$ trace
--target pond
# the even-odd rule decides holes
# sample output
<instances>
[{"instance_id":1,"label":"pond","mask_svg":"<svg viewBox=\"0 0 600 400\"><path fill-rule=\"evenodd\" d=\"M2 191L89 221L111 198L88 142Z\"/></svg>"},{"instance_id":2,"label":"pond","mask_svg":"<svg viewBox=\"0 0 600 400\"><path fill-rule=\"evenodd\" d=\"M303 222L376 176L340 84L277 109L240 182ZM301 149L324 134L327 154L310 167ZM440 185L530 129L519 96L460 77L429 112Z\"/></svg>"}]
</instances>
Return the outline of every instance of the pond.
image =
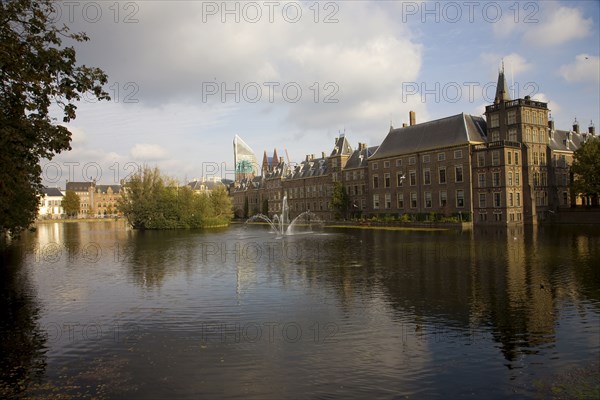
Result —
<instances>
[{"instance_id":1,"label":"pond","mask_svg":"<svg viewBox=\"0 0 600 400\"><path fill-rule=\"evenodd\" d=\"M579 389L595 395L599 389L600 323L600 229L593 227L553 227L489 228L470 231L395 231L331 228L279 238L263 225L234 225L222 230L137 232L126 228L123 222L42 223L2 251L0 277L0 321L1 347L0 398L188 398L405 398L538 398Z\"/></svg>"}]
</instances>

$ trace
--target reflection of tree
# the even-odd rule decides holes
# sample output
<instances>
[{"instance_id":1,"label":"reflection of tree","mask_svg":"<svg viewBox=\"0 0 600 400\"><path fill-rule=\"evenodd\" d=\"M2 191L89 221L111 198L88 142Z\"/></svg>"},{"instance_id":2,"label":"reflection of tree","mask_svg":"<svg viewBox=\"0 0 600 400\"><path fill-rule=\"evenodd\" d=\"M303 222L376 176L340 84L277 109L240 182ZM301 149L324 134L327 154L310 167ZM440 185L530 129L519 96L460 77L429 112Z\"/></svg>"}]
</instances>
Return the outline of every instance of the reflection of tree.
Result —
<instances>
[{"instance_id":1,"label":"reflection of tree","mask_svg":"<svg viewBox=\"0 0 600 400\"><path fill-rule=\"evenodd\" d=\"M9 247L0 251L0 259L3 266L0 270L0 339L0 352L1 356L0 361L0 398L10 398L15 397L24 392L31 383L37 381L43 376L46 366L44 351L47 339L39 325L39 309L36 303L34 294L26 272L22 270L22 256L16 247Z\"/></svg>"}]
</instances>

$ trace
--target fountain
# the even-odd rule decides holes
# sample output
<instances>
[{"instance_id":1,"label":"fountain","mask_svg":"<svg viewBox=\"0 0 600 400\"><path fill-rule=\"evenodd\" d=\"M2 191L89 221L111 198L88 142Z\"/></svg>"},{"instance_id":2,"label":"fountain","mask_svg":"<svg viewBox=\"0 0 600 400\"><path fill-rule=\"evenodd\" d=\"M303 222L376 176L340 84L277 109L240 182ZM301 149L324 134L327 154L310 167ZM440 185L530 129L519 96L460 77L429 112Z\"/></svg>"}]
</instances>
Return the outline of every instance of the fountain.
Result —
<instances>
[{"instance_id":1,"label":"fountain","mask_svg":"<svg viewBox=\"0 0 600 400\"><path fill-rule=\"evenodd\" d=\"M282 213L279 215L274 215L272 219L263 214L257 214L248 219L245 223L250 223L260 221L267 222L270 226L272 231L281 237L299 233L296 229L301 226L303 227L307 227L308 229L302 232L312 232L313 225L322 223L315 213L308 211L303 212L296 217L290 222L289 217L289 209L287 199L287 195L284 195L282 202Z\"/></svg>"}]
</instances>

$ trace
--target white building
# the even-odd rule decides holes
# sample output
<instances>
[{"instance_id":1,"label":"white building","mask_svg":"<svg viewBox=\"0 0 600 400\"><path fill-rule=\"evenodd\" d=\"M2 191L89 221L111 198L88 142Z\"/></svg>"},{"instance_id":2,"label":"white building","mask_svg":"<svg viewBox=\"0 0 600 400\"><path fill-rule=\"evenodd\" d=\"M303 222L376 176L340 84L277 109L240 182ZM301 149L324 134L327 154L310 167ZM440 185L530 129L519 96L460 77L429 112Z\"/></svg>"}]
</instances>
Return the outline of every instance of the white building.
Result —
<instances>
[{"instance_id":1,"label":"white building","mask_svg":"<svg viewBox=\"0 0 600 400\"><path fill-rule=\"evenodd\" d=\"M38 219L60 219L62 214L65 214L62 207L63 193L59 189L55 188L50 188L44 187L43 189L44 195L40 202L38 214Z\"/></svg>"}]
</instances>

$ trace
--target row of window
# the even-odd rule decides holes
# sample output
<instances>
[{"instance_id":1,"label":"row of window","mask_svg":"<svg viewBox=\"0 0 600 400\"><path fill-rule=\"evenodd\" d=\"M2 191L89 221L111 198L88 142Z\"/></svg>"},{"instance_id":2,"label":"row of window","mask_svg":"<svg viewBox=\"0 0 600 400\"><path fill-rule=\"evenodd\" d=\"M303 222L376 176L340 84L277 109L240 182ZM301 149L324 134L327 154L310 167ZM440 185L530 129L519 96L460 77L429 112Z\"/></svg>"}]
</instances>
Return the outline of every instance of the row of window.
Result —
<instances>
[{"instance_id":1,"label":"row of window","mask_svg":"<svg viewBox=\"0 0 600 400\"><path fill-rule=\"evenodd\" d=\"M431 162L431 154L423 154L421 158L422 163L427 163ZM463 159L463 150L454 150L454 159ZM446 161L446 152L441 152L437 154L437 161ZM408 165L416 165L416 156L409 156L408 159ZM379 170L379 162L371 162L371 170ZM403 167L403 160L398 158L395 162L395 167ZM386 160L387 161L383 161L383 168L385 169L390 168L391 162Z\"/></svg>"},{"instance_id":2,"label":"row of window","mask_svg":"<svg viewBox=\"0 0 600 400\"><path fill-rule=\"evenodd\" d=\"M546 125L546 111L525 110L524 115L523 122L528 123L540 125ZM517 123L517 114L516 110L509 110L506 114L506 123L509 125ZM496 113L490 116L490 127L493 128L499 127L499 122L500 114Z\"/></svg>"},{"instance_id":3,"label":"row of window","mask_svg":"<svg viewBox=\"0 0 600 400\"><path fill-rule=\"evenodd\" d=\"M411 192L406 200L408 204L405 204L405 198L404 193L397 193L395 208L399 209L403 209L406 207L414 209L418 208L418 192ZM456 208L463 208L465 204L464 190L460 189L455 191L455 195L454 199ZM423 193L423 206L425 209L434 207L433 193L428 191ZM440 207L445 207L448 203L448 196L447 191L440 191L436 197L438 202L437 205ZM391 193L386 193L384 196L383 209L392 209L392 197ZM380 201L380 194L373 194L373 209L377 210L381 208Z\"/></svg>"},{"instance_id":4,"label":"row of window","mask_svg":"<svg viewBox=\"0 0 600 400\"><path fill-rule=\"evenodd\" d=\"M463 166L459 165L454 167L454 183L461 183L464 181ZM438 184L447 184L447 176L446 167L438 167ZM430 169L423 169L423 185L429 185L432 183L432 175ZM396 174L396 187L402 187L406 177L402 171L398 171ZM408 177L409 185L412 186L417 186L417 174L415 170L411 170ZM383 188L391 188L391 177L390 173L384 173L383 184ZM379 176L374 174L372 178L373 189L377 189L380 187Z\"/></svg>"},{"instance_id":5,"label":"row of window","mask_svg":"<svg viewBox=\"0 0 600 400\"><path fill-rule=\"evenodd\" d=\"M513 160L515 165L519 166L520 160L519 151L508 151L506 154L506 165L513 165ZM501 164L500 153L499 149L491 152L492 160L491 166L498 166ZM477 153L477 167L486 167L486 153L482 151Z\"/></svg>"},{"instance_id":6,"label":"row of window","mask_svg":"<svg viewBox=\"0 0 600 400\"><path fill-rule=\"evenodd\" d=\"M516 213L508 213L510 223L511 222L518 222L522 221L522 213L518 212ZM493 215L496 222L500 222L503 220L503 216L502 211L497 210L499 211L494 211ZM479 221L483 222L487 221L487 213L485 212L481 212L483 213L479 213Z\"/></svg>"},{"instance_id":7,"label":"row of window","mask_svg":"<svg viewBox=\"0 0 600 400\"><path fill-rule=\"evenodd\" d=\"M507 174L506 186L520 186L520 172L515 172L509 171ZM501 176L500 172L492 172L492 187L498 187L502 186ZM486 179L486 173L478 173L478 188L484 188L487 186ZM512 179L514 175L514 180Z\"/></svg>"},{"instance_id":8,"label":"row of window","mask_svg":"<svg viewBox=\"0 0 600 400\"><path fill-rule=\"evenodd\" d=\"M507 199L507 207L521 207L521 193L519 192L513 193L509 191ZM502 196L502 192L497 192L492 194L492 201L491 206L495 208L503 207ZM487 193L479 193L479 198L478 200L479 208L488 208L488 198Z\"/></svg>"}]
</instances>

